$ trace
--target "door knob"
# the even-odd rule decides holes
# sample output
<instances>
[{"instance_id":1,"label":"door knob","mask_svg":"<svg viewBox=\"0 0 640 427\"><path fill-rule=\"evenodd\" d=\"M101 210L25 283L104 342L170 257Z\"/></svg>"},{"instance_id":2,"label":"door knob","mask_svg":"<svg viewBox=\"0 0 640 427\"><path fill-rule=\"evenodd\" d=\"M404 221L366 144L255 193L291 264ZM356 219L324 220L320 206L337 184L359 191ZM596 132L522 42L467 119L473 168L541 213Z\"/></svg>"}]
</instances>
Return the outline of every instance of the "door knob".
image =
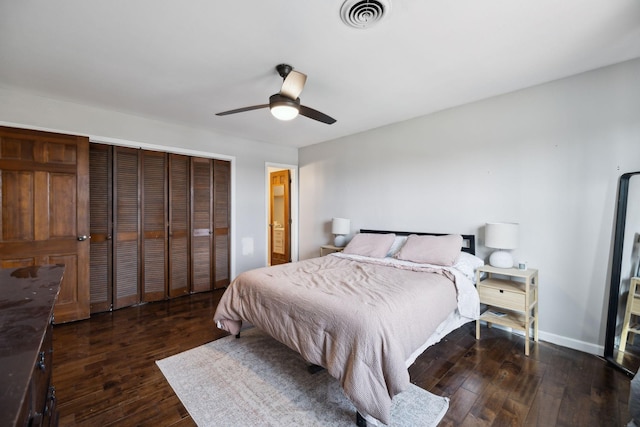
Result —
<instances>
[{"instance_id":1,"label":"door knob","mask_svg":"<svg viewBox=\"0 0 640 427\"><path fill-rule=\"evenodd\" d=\"M88 237L85 235L81 235L83 236L78 236L77 239L79 241L83 241L87 240Z\"/></svg>"}]
</instances>

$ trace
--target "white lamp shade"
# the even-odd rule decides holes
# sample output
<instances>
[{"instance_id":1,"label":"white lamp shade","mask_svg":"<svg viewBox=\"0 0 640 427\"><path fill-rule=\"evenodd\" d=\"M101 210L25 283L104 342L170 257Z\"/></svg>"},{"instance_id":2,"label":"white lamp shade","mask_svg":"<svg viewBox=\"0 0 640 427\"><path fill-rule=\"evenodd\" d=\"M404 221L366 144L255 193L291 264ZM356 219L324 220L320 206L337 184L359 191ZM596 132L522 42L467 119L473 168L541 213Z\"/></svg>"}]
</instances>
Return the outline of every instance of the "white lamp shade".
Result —
<instances>
[{"instance_id":1,"label":"white lamp shade","mask_svg":"<svg viewBox=\"0 0 640 427\"><path fill-rule=\"evenodd\" d=\"M518 247L518 229L519 225L516 223L487 223L485 229L485 246L498 249L514 249Z\"/></svg>"},{"instance_id":2,"label":"white lamp shade","mask_svg":"<svg viewBox=\"0 0 640 427\"><path fill-rule=\"evenodd\" d=\"M333 218L332 223L332 234L337 235L346 235L350 233L350 220L342 218Z\"/></svg>"}]
</instances>

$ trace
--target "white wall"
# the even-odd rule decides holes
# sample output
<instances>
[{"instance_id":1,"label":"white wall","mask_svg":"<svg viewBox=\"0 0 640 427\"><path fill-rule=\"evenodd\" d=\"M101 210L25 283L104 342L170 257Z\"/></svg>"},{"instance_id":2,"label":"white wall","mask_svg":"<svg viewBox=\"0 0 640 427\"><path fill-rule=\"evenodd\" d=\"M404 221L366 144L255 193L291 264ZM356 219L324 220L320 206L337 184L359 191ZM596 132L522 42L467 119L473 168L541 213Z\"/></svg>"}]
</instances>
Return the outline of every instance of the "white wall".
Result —
<instances>
[{"instance_id":1,"label":"white wall","mask_svg":"<svg viewBox=\"0 0 640 427\"><path fill-rule=\"evenodd\" d=\"M520 222L520 245L513 256L540 270L540 329L541 339L602 355L608 296L612 236L618 178L623 172L640 171L640 60L635 60L355 135L301 149L299 153L300 183L300 258L316 256L319 245L331 241L329 222L335 216L350 218L354 232L360 228L375 228L414 231L475 233L479 236L479 254L484 257L489 252L483 246L483 225L491 221Z\"/></svg>"},{"instance_id":2,"label":"white wall","mask_svg":"<svg viewBox=\"0 0 640 427\"><path fill-rule=\"evenodd\" d=\"M232 200L234 204L232 215L232 273L238 274L243 271L265 265L266 254L265 163L297 164L297 149L242 139L181 125L168 123L88 106L43 97L0 87L0 125L24 127L88 136L95 142L103 142L227 159L232 160Z\"/></svg>"}]
</instances>

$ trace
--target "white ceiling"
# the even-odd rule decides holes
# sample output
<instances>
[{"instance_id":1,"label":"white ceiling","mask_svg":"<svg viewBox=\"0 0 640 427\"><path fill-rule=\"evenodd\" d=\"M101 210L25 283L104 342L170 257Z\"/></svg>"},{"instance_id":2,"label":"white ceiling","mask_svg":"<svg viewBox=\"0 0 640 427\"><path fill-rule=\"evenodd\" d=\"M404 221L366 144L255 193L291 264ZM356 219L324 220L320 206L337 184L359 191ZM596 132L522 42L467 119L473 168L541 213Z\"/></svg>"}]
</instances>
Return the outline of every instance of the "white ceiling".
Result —
<instances>
[{"instance_id":1,"label":"white ceiling","mask_svg":"<svg viewBox=\"0 0 640 427\"><path fill-rule=\"evenodd\" d=\"M299 147L348 135L630 59L640 57L640 0L389 0L392 9L381 23L364 30L349 28L340 19L341 0L253 0L233 1L211 0L120 0L98 1L76 0L0 0L0 84L47 96L216 131L260 141ZM282 81L274 67L283 61L309 76L300 101L337 119L331 126L301 116L290 122L277 121L264 109L222 117L215 116L216 112L267 102L269 95L278 92Z\"/></svg>"}]
</instances>

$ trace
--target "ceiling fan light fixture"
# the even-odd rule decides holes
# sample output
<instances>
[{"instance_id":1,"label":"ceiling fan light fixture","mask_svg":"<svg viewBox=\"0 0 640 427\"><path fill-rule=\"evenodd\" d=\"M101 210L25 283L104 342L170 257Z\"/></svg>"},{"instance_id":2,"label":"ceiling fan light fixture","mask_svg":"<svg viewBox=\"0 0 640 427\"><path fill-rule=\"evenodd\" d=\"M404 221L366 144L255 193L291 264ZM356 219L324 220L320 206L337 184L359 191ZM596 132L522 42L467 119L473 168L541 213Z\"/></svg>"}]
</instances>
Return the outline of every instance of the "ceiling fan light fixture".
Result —
<instances>
[{"instance_id":1,"label":"ceiling fan light fixture","mask_svg":"<svg viewBox=\"0 0 640 427\"><path fill-rule=\"evenodd\" d=\"M293 119L298 116L300 103L299 98L295 100L285 97L279 94L275 94L270 97L269 107L272 115L276 118L283 121L288 121Z\"/></svg>"},{"instance_id":2,"label":"ceiling fan light fixture","mask_svg":"<svg viewBox=\"0 0 640 427\"><path fill-rule=\"evenodd\" d=\"M303 89L307 76L304 74L294 70L290 65L284 64L280 64L276 66L276 70L280 76L284 79L280 92L269 96L269 104L264 104L254 105L216 113L217 116L223 116L266 108L268 107L274 117L280 120L285 121L291 120L300 115L322 123L330 125L336 122L335 119L319 111L304 105L301 105L299 96Z\"/></svg>"},{"instance_id":3,"label":"ceiling fan light fixture","mask_svg":"<svg viewBox=\"0 0 640 427\"><path fill-rule=\"evenodd\" d=\"M271 114L276 118L283 121L288 121L294 119L299 113L298 109L292 106L284 105L279 105L270 107Z\"/></svg>"}]
</instances>

